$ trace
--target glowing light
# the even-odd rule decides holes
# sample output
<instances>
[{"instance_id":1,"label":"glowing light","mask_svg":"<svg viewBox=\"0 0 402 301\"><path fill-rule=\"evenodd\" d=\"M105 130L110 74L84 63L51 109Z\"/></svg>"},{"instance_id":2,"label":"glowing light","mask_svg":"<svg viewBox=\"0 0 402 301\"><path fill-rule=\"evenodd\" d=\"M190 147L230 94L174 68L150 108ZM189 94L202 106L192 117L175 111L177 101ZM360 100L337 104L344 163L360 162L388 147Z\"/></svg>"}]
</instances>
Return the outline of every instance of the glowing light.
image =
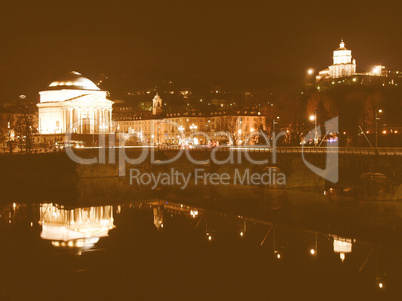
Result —
<instances>
[{"instance_id":1,"label":"glowing light","mask_svg":"<svg viewBox=\"0 0 402 301\"><path fill-rule=\"evenodd\" d=\"M242 237L244 236L244 232L242 230L240 233L241 238Z\"/></svg>"},{"instance_id":2,"label":"glowing light","mask_svg":"<svg viewBox=\"0 0 402 301\"><path fill-rule=\"evenodd\" d=\"M376 75L380 75L381 73L381 66L375 66L372 70L372 74Z\"/></svg>"},{"instance_id":3,"label":"glowing light","mask_svg":"<svg viewBox=\"0 0 402 301\"><path fill-rule=\"evenodd\" d=\"M379 281L378 286L381 290L383 288L383 284L384 283L380 282Z\"/></svg>"},{"instance_id":4,"label":"glowing light","mask_svg":"<svg viewBox=\"0 0 402 301\"><path fill-rule=\"evenodd\" d=\"M340 258L342 262L345 260L345 253L341 252L343 253L340 253Z\"/></svg>"},{"instance_id":5,"label":"glowing light","mask_svg":"<svg viewBox=\"0 0 402 301\"><path fill-rule=\"evenodd\" d=\"M382 109L379 109L378 112L381 113L383 112Z\"/></svg>"},{"instance_id":6,"label":"glowing light","mask_svg":"<svg viewBox=\"0 0 402 301\"><path fill-rule=\"evenodd\" d=\"M311 68L307 70L308 75L312 75L314 73L314 69Z\"/></svg>"},{"instance_id":7,"label":"glowing light","mask_svg":"<svg viewBox=\"0 0 402 301\"><path fill-rule=\"evenodd\" d=\"M310 252L311 255L315 255L316 253L315 249L311 249Z\"/></svg>"},{"instance_id":8,"label":"glowing light","mask_svg":"<svg viewBox=\"0 0 402 301\"><path fill-rule=\"evenodd\" d=\"M281 257L281 256L278 252L276 255L277 259L280 259Z\"/></svg>"},{"instance_id":9,"label":"glowing light","mask_svg":"<svg viewBox=\"0 0 402 301\"><path fill-rule=\"evenodd\" d=\"M387 133L385 129L382 133L385 134Z\"/></svg>"},{"instance_id":10,"label":"glowing light","mask_svg":"<svg viewBox=\"0 0 402 301\"><path fill-rule=\"evenodd\" d=\"M310 121L314 121L315 119L315 115L310 115L309 117Z\"/></svg>"}]
</instances>

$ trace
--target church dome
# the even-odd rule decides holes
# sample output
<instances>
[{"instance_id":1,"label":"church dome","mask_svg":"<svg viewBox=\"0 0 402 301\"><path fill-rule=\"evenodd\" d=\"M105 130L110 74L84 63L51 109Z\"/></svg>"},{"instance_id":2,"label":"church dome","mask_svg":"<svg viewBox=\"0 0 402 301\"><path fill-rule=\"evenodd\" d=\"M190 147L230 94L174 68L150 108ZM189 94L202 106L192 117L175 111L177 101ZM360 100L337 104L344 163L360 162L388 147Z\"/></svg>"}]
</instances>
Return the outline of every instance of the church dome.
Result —
<instances>
[{"instance_id":1,"label":"church dome","mask_svg":"<svg viewBox=\"0 0 402 301\"><path fill-rule=\"evenodd\" d=\"M48 87L56 90L63 89L87 90L100 90L98 86L93 82L79 73L74 71L73 71L66 74L59 79L55 81L52 82Z\"/></svg>"}]
</instances>

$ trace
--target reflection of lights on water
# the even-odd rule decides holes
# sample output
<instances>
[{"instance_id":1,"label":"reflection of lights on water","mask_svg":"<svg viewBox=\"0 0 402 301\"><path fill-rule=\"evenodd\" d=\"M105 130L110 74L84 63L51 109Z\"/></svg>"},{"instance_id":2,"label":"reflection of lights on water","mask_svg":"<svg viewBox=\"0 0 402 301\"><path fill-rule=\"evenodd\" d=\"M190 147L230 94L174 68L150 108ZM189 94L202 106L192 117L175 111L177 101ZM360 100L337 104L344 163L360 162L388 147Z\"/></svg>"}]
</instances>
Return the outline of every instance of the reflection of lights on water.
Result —
<instances>
[{"instance_id":1,"label":"reflection of lights on water","mask_svg":"<svg viewBox=\"0 0 402 301\"><path fill-rule=\"evenodd\" d=\"M278 251L274 251L275 256L277 259L281 259L281 255Z\"/></svg>"},{"instance_id":2,"label":"reflection of lights on water","mask_svg":"<svg viewBox=\"0 0 402 301\"><path fill-rule=\"evenodd\" d=\"M83 249L92 247L99 241L99 237L91 237L89 238L85 238L73 240L65 241L53 241L51 242L54 247L64 247L77 248L81 248Z\"/></svg>"},{"instance_id":3,"label":"reflection of lights on water","mask_svg":"<svg viewBox=\"0 0 402 301\"><path fill-rule=\"evenodd\" d=\"M334 248L334 252L339 254L341 260L344 261L347 253L351 253L352 251L352 240L338 237L337 236L334 240L333 246Z\"/></svg>"},{"instance_id":4,"label":"reflection of lights on water","mask_svg":"<svg viewBox=\"0 0 402 301\"><path fill-rule=\"evenodd\" d=\"M377 285L379 289L385 289L386 287L382 277L377 277L376 280Z\"/></svg>"}]
</instances>

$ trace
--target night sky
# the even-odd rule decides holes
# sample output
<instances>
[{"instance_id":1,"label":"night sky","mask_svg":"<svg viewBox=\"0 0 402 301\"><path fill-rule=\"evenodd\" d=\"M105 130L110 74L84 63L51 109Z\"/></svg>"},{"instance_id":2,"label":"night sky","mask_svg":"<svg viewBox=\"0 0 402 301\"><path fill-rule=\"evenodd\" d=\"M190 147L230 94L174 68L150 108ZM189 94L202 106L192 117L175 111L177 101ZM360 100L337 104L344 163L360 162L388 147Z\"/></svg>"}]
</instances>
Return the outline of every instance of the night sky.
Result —
<instances>
[{"instance_id":1,"label":"night sky","mask_svg":"<svg viewBox=\"0 0 402 301\"><path fill-rule=\"evenodd\" d=\"M168 78L184 82L228 82L232 81L259 82L278 76L282 78L303 77L307 68L323 69L332 63L332 52L343 38L357 61L358 72L365 71L375 64L382 64L391 69L402 69L402 28L401 24L402 4L401 0L389 1L277 1L193 0L181 1L175 0L81 1L6 1L2 0L0 15L0 100L10 100L23 93L38 99L37 92L45 88L52 79L68 71L76 70L93 79L97 79L101 72L113 79L118 89L138 89L148 81Z\"/></svg>"}]
</instances>

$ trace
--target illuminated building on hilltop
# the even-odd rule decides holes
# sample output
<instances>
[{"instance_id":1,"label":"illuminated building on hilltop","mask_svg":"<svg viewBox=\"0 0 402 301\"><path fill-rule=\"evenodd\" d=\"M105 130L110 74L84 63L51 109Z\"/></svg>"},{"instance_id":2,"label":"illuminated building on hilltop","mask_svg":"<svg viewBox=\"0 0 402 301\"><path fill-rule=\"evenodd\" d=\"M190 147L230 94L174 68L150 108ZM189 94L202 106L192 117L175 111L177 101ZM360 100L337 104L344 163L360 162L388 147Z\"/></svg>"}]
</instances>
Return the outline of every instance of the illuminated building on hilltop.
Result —
<instances>
[{"instance_id":1,"label":"illuminated building on hilltop","mask_svg":"<svg viewBox=\"0 0 402 301\"><path fill-rule=\"evenodd\" d=\"M316 80L319 81L323 80L344 77L348 77L354 75L356 72L356 60L352 58L351 50L347 49L343 40L341 40L340 47L333 51L333 65L329 66L328 68L321 71L319 73L316 77Z\"/></svg>"},{"instance_id":2,"label":"illuminated building on hilltop","mask_svg":"<svg viewBox=\"0 0 402 301\"><path fill-rule=\"evenodd\" d=\"M388 70L382 65L374 65L368 72L356 73L356 60L352 58L352 52L345 47L345 44L342 39L339 48L333 51L333 64L326 69L320 71L316 77L317 89L319 90L340 84L343 85L357 85L384 86L397 86L401 84L402 72ZM309 69L308 74L313 76L313 69Z\"/></svg>"},{"instance_id":3,"label":"illuminated building on hilltop","mask_svg":"<svg viewBox=\"0 0 402 301\"><path fill-rule=\"evenodd\" d=\"M47 90L40 92L40 103L37 104L39 111L39 134L63 134L70 133L85 134L110 133L112 129L112 106L114 102L107 99L107 92L99 89L97 85L87 78L83 77L80 73L72 71L50 84Z\"/></svg>"}]
</instances>

